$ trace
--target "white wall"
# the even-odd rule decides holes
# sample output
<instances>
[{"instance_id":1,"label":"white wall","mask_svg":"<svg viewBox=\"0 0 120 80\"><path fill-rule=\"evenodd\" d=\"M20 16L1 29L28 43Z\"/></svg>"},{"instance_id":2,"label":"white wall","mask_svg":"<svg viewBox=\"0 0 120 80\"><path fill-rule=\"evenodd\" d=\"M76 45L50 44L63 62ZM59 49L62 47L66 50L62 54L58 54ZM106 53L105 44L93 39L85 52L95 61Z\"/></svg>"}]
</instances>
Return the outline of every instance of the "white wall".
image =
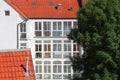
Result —
<instances>
[{"instance_id":1,"label":"white wall","mask_svg":"<svg viewBox=\"0 0 120 80\"><path fill-rule=\"evenodd\" d=\"M0 0L0 50L3 49L16 49L17 47L17 25L21 20L22 22L22 19L16 11L3 0ZM10 11L10 16L5 16L5 11L8 10Z\"/></svg>"}]
</instances>

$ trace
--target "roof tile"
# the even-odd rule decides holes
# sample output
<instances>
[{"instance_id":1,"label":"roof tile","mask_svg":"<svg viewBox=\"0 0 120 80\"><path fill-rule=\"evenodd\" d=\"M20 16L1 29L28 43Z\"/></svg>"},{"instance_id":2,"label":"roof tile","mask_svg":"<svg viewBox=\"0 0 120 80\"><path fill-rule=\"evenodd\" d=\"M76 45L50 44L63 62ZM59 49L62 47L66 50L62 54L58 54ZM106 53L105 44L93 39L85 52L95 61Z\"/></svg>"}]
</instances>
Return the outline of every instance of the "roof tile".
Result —
<instances>
[{"instance_id":1,"label":"roof tile","mask_svg":"<svg viewBox=\"0 0 120 80\"><path fill-rule=\"evenodd\" d=\"M77 12L79 8L79 5L78 0L6 0L6 2L10 5L20 14L25 18L77 18ZM60 10L56 10L58 9L56 8L59 3L61 4L61 8ZM82 0L84 4L87 0ZM50 4L52 1L53 5L51 7ZM72 11L69 11L70 8L72 8ZM31 4L35 3L34 4L34 5Z\"/></svg>"},{"instance_id":2,"label":"roof tile","mask_svg":"<svg viewBox=\"0 0 120 80\"><path fill-rule=\"evenodd\" d=\"M26 80L35 80L34 68L33 67L31 54L29 50L24 50L26 51L5 51L7 52L3 51L5 52L0 52L0 80L24 80L26 78ZM22 68L24 67L25 69L26 65L26 58L29 58L29 63L28 67L30 75L29 77L26 77L24 69ZM22 67L21 68L21 64L24 66Z\"/></svg>"}]
</instances>

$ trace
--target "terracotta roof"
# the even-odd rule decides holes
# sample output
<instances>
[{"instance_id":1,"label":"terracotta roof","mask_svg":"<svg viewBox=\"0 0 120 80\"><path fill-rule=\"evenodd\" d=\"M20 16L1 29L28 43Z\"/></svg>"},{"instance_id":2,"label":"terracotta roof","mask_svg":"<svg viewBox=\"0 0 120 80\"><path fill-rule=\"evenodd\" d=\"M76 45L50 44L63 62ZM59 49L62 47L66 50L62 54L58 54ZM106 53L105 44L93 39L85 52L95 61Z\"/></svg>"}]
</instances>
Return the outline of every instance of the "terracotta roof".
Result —
<instances>
[{"instance_id":1,"label":"terracotta roof","mask_svg":"<svg viewBox=\"0 0 120 80\"><path fill-rule=\"evenodd\" d=\"M6 0L6 2L10 5L21 15L25 18L77 18L77 12L79 8L78 0ZM60 10L56 10L58 9L56 8L58 4L61 4L61 8ZM87 0L82 0L84 4Z\"/></svg>"},{"instance_id":2,"label":"terracotta roof","mask_svg":"<svg viewBox=\"0 0 120 80\"><path fill-rule=\"evenodd\" d=\"M31 54L29 50L25 50L21 51L0 51L0 80L35 80L34 68L33 67ZM29 76L26 76L25 72L26 66L26 57L28 60L28 64Z\"/></svg>"}]
</instances>

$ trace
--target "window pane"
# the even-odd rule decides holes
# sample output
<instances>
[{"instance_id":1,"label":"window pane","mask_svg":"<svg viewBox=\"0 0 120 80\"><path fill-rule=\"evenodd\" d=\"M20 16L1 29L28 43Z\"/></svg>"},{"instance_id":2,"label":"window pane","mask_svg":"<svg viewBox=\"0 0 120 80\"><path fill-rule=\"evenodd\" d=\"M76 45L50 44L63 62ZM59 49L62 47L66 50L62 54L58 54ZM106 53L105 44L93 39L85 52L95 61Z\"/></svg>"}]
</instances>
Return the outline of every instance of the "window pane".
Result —
<instances>
[{"instance_id":1,"label":"window pane","mask_svg":"<svg viewBox=\"0 0 120 80\"><path fill-rule=\"evenodd\" d=\"M42 67L43 66L39 65L39 73L42 73Z\"/></svg>"},{"instance_id":2,"label":"window pane","mask_svg":"<svg viewBox=\"0 0 120 80\"><path fill-rule=\"evenodd\" d=\"M72 26L70 21L69 23L68 21L68 30L70 30Z\"/></svg>"},{"instance_id":3,"label":"window pane","mask_svg":"<svg viewBox=\"0 0 120 80\"><path fill-rule=\"evenodd\" d=\"M35 31L35 36L42 36L42 35L41 31Z\"/></svg>"},{"instance_id":4,"label":"window pane","mask_svg":"<svg viewBox=\"0 0 120 80\"><path fill-rule=\"evenodd\" d=\"M48 47L48 51L51 51L51 45L49 43Z\"/></svg>"},{"instance_id":5,"label":"window pane","mask_svg":"<svg viewBox=\"0 0 120 80\"><path fill-rule=\"evenodd\" d=\"M38 58L42 58L42 53L36 53L36 56L34 57Z\"/></svg>"},{"instance_id":6,"label":"window pane","mask_svg":"<svg viewBox=\"0 0 120 80\"><path fill-rule=\"evenodd\" d=\"M53 67L53 73L57 73L57 66L55 64Z\"/></svg>"},{"instance_id":7,"label":"window pane","mask_svg":"<svg viewBox=\"0 0 120 80\"><path fill-rule=\"evenodd\" d=\"M60 64L58 67L58 73L61 73L62 69Z\"/></svg>"},{"instance_id":8,"label":"window pane","mask_svg":"<svg viewBox=\"0 0 120 80\"><path fill-rule=\"evenodd\" d=\"M61 22L58 22L58 30L62 30Z\"/></svg>"},{"instance_id":9,"label":"window pane","mask_svg":"<svg viewBox=\"0 0 120 80\"><path fill-rule=\"evenodd\" d=\"M68 69L68 73L71 73L71 66L69 64Z\"/></svg>"},{"instance_id":10,"label":"window pane","mask_svg":"<svg viewBox=\"0 0 120 80\"><path fill-rule=\"evenodd\" d=\"M26 38L26 33L21 33L20 38Z\"/></svg>"},{"instance_id":11,"label":"window pane","mask_svg":"<svg viewBox=\"0 0 120 80\"><path fill-rule=\"evenodd\" d=\"M67 22L64 22L64 27L63 25L65 31L66 29L67 31Z\"/></svg>"},{"instance_id":12,"label":"window pane","mask_svg":"<svg viewBox=\"0 0 120 80\"><path fill-rule=\"evenodd\" d=\"M53 30L57 30L57 23L55 22L53 22Z\"/></svg>"},{"instance_id":13,"label":"window pane","mask_svg":"<svg viewBox=\"0 0 120 80\"><path fill-rule=\"evenodd\" d=\"M38 73L38 65L35 66L36 73Z\"/></svg>"},{"instance_id":14,"label":"window pane","mask_svg":"<svg viewBox=\"0 0 120 80\"><path fill-rule=\"evenodd\" d=\"M44 73L47 73L47 66L44 65Z\"/></svg>"},{"instance_id":15,"label":"window pane","mask_svg":"<svg viewBox=\"0 0 120 80\"><path fill-rule=\"evenodd\" d=\"M48 73L52 72L51 71L51 66L49 64L48 69Z\"/></svg>"},{"instance_id":16,"label":"window pane","mask_svg":"<svg viewBox=\"0 0 120 80\"><path fill-rule=\"evenodd\" d=\"M68 72L67 71L67 66L64 66L64 73Z\"/></svg>"},{"instance_id":17,"label":"window pane","mask_svg":"<svg viewBox=\"0 0 120 80\"><path fill-rule=\"evenodd\" d=\"M42 51L42 48L40 44L39 45L39 51Z\"/></svg>"},{"instance_id":18,"label":"window pane","mask_svg":"<svg viewBox=\"0 0 120 80\"><path fill-rule=\"evenodd\" d=\"M42 79L42 74L37 74L36 77L36 79Z\"/></svg>"}]
</instances>

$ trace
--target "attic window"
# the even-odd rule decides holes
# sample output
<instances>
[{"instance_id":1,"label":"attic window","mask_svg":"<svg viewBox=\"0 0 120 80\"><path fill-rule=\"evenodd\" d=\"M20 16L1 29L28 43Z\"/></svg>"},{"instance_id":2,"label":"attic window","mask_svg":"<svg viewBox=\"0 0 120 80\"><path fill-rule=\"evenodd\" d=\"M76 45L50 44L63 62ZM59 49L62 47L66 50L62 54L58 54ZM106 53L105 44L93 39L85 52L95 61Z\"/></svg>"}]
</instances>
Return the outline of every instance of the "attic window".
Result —
<instances>
[{"instance_id":1,"label":"attic window","mask_svg":"<svg viewBox=\"0 0 120 80\"><path fill-rule=\"evenodd\" d=\"M5 16L10 16L10 11L8 10L5 11Z\"/></svg>"},{"instance_id":2,"label":"attic window","mask_svg":"<svg viewBox=\"0 0 120 80\"><path fill-rule=\"evenodd\" d=\"M55 4L52 2L51 1L49 5L52 6Z\"/></svg>"},{"instance_id":3,"label":"attic window","mask_svg":"<svg viewBox=\"0 0 120 80\"><path fill-rule=\"evenodd\" d=\"M32 2L32 6L36 6L36 2Z\"/></svg>"}]
</instances>

